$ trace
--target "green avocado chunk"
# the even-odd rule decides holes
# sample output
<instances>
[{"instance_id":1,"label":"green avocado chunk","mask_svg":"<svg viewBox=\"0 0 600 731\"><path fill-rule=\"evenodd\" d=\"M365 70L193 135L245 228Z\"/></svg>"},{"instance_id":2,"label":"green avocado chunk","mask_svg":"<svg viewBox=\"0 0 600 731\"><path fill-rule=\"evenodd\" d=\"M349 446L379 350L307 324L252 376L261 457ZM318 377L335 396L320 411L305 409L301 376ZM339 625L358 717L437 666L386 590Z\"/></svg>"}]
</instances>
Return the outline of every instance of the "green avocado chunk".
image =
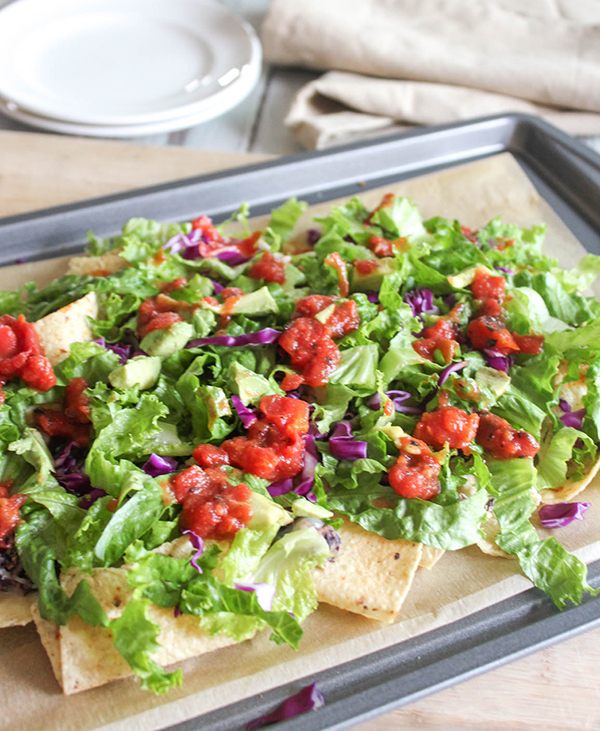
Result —
<instances>
[{"instance_id":1,"label":"green avocado chunk","mask_svg":"<svg viewBox=\"0 0 600 731\"><path fill-rule=\"evenodd\" d=\"M167 328L155 330L151 332L142 340L140 345L141 349L150 355L166 358L181 350L194 335L194 329L192 325L185 322L178 322L171 325Z\"/></svg>"},{"instance_id":2,"label":"green avocado chunk","mask_svg":"<svg viewBox=\"0 0 600 731\"><path fill-rule=\"evenodd\" d=\"M123 389L139 386L142 391L151 388L157 382L161 368L161 362L160 357L138 356L129 360L122 366L116 369L109 374L108 379L113 387Z\"/></svg>"}]
</instances>

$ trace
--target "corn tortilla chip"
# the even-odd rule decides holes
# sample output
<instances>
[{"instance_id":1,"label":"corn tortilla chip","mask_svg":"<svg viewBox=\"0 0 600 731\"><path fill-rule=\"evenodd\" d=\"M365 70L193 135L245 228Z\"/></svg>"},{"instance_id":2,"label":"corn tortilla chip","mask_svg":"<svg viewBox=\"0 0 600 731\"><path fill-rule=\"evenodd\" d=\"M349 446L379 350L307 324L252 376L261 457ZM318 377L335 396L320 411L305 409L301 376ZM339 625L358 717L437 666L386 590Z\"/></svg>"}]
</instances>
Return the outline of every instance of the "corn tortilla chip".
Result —
<instances>
[{"instance_id":1,"label":"corn tortilla chip","mask_svg":"<svg viewBox=\"0 0 600 731\"><path fill-rule=\"evenodd\" d=\"M569 502L587 487L600 471L600 457L599 457L584 477L577 481L571 480L567 480L564 485L556 489L545 489L540 492L542 504L551 504L565 502Z\"/></svg>"},{"instance_id":2,"label":"corn tortilla chip","mask_svg":"<svg viewBox=\"0 0 600 731\"><path fill-rule=\"evenodd\" d=\"M42 641L52 660L52 653L57 655L56 644L60 658L59 669L53 666L56 676L66 696L132 675L131 668L114 647L110 632L107 628L87 626L78 616L73 616L65 627L60 628L52 623L36 622ZM175 617L173 609L167 609L151 606L148 611L149 618L158 624L160 631L158 639L161 648L153 658L161 665L165 666L236 643L228 636L211 636L199 626L197 618L186 614ZM76 571L65 571L61 577L61 582L67 594L71 594L81 579L87 580L93 593L111 619L120 616L131 595L124 569L96 569L91 575L83 575Z\"/></svg>"},{"instance_id":3,"label":"corn tortilla chip","mask_svg":"<svg viewBox=\"0 0 600 731\"><path fill-rule=\"evenodd\" d=\"M128 262L115 253L110 252L101 256L84 256L74 257L69 260L68 268L66 274L106 276L129 266Z\"/></svg>"},{"instance_id":4,"label":"corn tortilla chip","mask_svg":"<svg viewBox=\"0 0 600 731\"><path fill-rule=\"evenodd\" d=\"M419 567L429 570L439 561L444 554L445 550L429 546L423 545L421 558L420 560Z\"/></svg>"},{"instance_id":5,"label":"corn tortilla chip","mask_svg":"<svg viewBox=\"0 0 600 731\"><path fill-rule=\"evenodd\" d=\"M92 340L94 336L91 329L88 318L96 319L98 315L98 299L95 292L90 292L82 298L46 316L34 324L36 328L46 355L53 366L65 359L70 354L70 347L73 343Z\"/></svg>"},{"instance_id":6,"label":"corn tortilla chip","mask_svg":"<svg viewBox=\"0 0 600 731\"><path fill-rule=\"evenodd\" d=\"M395 619L410 588L421 558L422 544L409 542L402 539L391 541L373 533L368 532L358 525L346 521L338 530L342 541L340 550L334 561L327 563L323 569L316 569L314 575L319 601L377 620L390 623Z\"/></svg>"},{"instance_id":7,"label":"corn tortilla chip","mask_svg":"<svg viewBox=\"0 0 600 731\"><path fill-rule=\"evenodd\" d=\"M37 594L29 594L25 596L16 593L6 592L0 592L0 628L15 626L24 626L32 621L32 607L36 602L37 598Z\"/></svg>"},{"instance_id":8,"label":"corn tortilla chip","mask_svg":"<svg viewBox=\"0 0 600 731\"><path fill-rule=\"evenodd\" d=\"M57 679L62 687L62 671L60 649L60 626L53 622L42 618L38 609L37 604L34 604L31 611L33 620L42 644L48 655L52 669Z\"/></svg>"}]
</instances>

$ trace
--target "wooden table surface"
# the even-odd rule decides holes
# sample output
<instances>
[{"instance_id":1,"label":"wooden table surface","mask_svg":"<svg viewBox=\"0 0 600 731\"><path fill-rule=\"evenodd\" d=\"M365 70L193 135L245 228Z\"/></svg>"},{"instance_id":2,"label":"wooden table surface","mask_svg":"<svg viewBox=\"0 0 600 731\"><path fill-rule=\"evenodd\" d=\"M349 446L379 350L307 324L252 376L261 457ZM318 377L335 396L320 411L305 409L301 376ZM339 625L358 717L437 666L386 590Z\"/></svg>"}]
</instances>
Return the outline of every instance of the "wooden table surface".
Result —
<instances>
[{"instance_id":1,"label":"wooden table surface","mask_svg":"<svg viewBox=\"0 0 600 731\"><path fill-rule=\"evenodd\" d=\"M392 712L356 727L356 731L385 731L411 729L450 731L455 729L500 730L504 731L541 729L552 730L600 728L600 628ZM184 150L179 148L142 146L116 142L75 139L51 135L0 131L0 217L25 211L179 178L254 161L264 156Z\"/></svg>"}]
</instances>

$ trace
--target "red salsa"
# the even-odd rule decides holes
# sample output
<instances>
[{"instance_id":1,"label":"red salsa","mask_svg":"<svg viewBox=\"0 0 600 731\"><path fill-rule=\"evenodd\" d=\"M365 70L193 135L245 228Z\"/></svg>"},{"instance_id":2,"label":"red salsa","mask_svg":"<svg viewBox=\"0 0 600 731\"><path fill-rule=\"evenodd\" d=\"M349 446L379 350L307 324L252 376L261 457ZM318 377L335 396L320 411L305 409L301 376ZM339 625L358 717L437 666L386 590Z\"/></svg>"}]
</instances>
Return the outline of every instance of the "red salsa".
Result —
<instances>
[{"instance_id":1,"label":"red salsa","mask_svg":"<svg viewBox=\"0 0 600 731\"><path fill-rule=\"evenodd\" d=\"M508 421L487 411L483 411L479 413L480 419L476 439L479 444L497 460L504 460L516 458L530 458L535 456L541 447L531 434L525 431L517 430L512 427Z\"/></svg>"},{"instance_id":2,"label":"red salsa","mask_svg":"<svg viewBox=\"0 0 600 731\"><path fill-rule=\"evenodd\" d=\"M62 437L74 441L78 447L85 447L89 445L91 427L89 401L85 391L88 387L87 381L83 378L75 378L70 381L65 390L65 394L61 410L41 406L35 416L36 423L46 434L52 437Z\"/></svg>"},{"instance_id":3,"label":"red salsa","mask_svg":"<svg viewBox=\"0 0 600 731\"><path fill-rule=\"evenodd\" d=\"M4 549L9 547L10 539L14 532L20 521L20 516L19 509L28 497L22 494L16 494L11 496L10 492L14 485L14 480L6 480L0 484L0 548Z\"/></svg>"},{"instance_id":4,"label":"red salsa","mask_svg":"<svg viewBox=\"0 0 600 731\"><path fill-rule=\"evenodd\" d=\"M314 387L325 385L339 364L341 355L333 338L340 338L356 330L360 324L360 318L355 300L341 301L337 298L320 295L312 295L299 300L296 304L294 318L279 340L279 346L289 354L292 366L299 371L305 383ZM314 318L314 316L334 304L333 311L324 324Z\"/></svg>"},{"instance_id":5,"label":"red salsa","mask_svg":"<svg viewBox=\"0 0 600 731\"><path fill-rule=\"evenodd\" d=\"M452 449L460 449L468 453L471 444L476 436L479 424L479 416L474 413L470 414L459 408L451 406L444 406L432 412L424 413L414 432L415 437L437 450L442 449L446 443Z\"/></svg>"},{"instance_id":6,"label":"red salsa","mask_svg":"<svg viewBox=\"0 0 600 731\"><path fill-rule=\"evenodd\" d=\"M305 448L304 437L308 430L309 420L309 410L307 402L297 399L273 395L261 397L260 405L261 415L248 429L246 435L227 440L220 446L233 466L272 482L293 477L302 469Z\"/></svg>"},{"instance_id":7,"label":"red salsa","mask_svg":"<svg viewBox=\"0 0 600 731\"><path fill-rule=\"evenodd\" d=\"M434 325L426 328L423 333L424 338L412 342L413 348L420 356L432 361L436 350L440 352L445 362L450 363L454 357L458 347L458 343L455 339L456 335L452 324L445 318L439 318Z\"/></svg>"},{"instance_id":8,"label":"red salsa","mask_svg":"<svg viewBox=\"0 0 600 731\"><path fill-rule=\"evenodd\" d=\"M45 357L35 326L26 321L22 314L15 318L9 315L0 316L0 386L18 375L29 387L43 391L49 391L56 383L56 378L49 360ZM4 402L4 396L0 391L0 403Z\"/></svg>"},{"instance_id":9,"label":"red salsa","mask_svg":"<svg viewBox=\"0 0 600 731\"><path fill-rule=\"evenodd\" d=\"M284 264L276 259L271 252L265 252L261 258L253 264L248 273L249 277L256 280L262 280L282 284L285 282L286 277Z\"/></svg>"},{"instance_id":10,"label":"red salsa","mask_svg":"<svg viewBox=\"0 0 600 731\"><path fill-rule=\"evenodd\" d=\"M194 465L184 471L170 478L170 485L176 499L183 507L179 520L181 528L193 531L202 538L218 540L232 538L239 530L247 525L252 517L251 492L244 482L234 486L229 483L224 472L217 467L208 467L204 468Z\"/></svg>"},{"instance_id":11,"label":"red salsa","mask_svg":"<svg viewBox=\"0 0 600 731\"><path fill-rule=\"evenodd\" d=\"M403 437L400 443L400 454L396 462L389 472L389 483L393 490L403 498L419 498L425 500L433 498L439 491L439 482L438 477L440 470L440 465L436 460L430 448L422 441L413 437Z\"/></svg>"}]
</instances>

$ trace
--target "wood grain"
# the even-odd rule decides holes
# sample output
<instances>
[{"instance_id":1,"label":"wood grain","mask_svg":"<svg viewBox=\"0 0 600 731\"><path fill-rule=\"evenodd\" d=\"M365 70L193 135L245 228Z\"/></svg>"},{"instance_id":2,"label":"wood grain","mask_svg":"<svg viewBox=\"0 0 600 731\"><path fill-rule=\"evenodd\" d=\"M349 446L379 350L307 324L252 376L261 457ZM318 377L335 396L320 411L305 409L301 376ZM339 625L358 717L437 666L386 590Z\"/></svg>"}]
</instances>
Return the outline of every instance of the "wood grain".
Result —
<instances>
[{"instance_id":1,"label":"wood grain","mask_svg":"<svg viewBox=\"0 0 600 731\"><path fill-rule=\"evenodd\" d=\"M355 727L355 731L382 731L418 729L424 731L452 731L457 730L522 731L600 728L600 629L597 629L393 712ZM182 148L141 146L126 143L68 138L54 135L0 131L0 215L7 215L129 189L252 162L266 156L208 152Z\"/></svg>"}]
</instances>

